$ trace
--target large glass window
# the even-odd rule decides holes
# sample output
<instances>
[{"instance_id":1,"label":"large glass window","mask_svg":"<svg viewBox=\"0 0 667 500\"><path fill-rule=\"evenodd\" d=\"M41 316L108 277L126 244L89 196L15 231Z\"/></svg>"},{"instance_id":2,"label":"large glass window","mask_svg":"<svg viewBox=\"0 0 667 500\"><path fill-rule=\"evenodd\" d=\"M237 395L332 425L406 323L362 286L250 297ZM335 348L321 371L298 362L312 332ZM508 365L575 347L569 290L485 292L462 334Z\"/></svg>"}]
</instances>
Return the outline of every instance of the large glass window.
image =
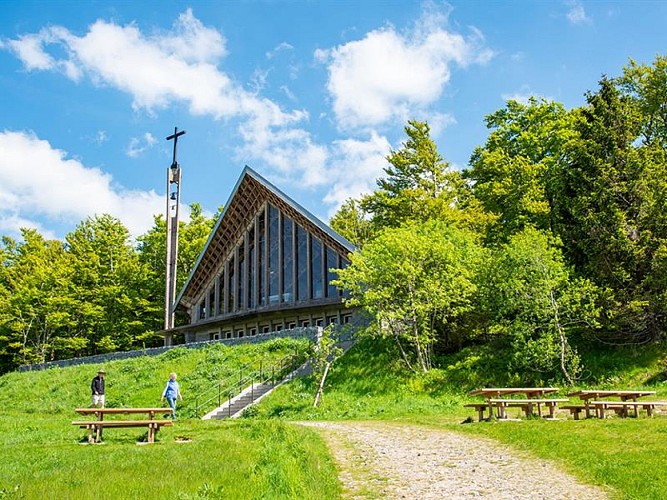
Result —
<instances>
[{"instance_id":1,"label":"large glass window","mask_svg":"<svg viewBox=\"0 0 667 500\"><path fill-rule=\"evenodd\" d=\"M227 313L233 313L236 307L235 300L235 279L234 281L235 273L234 269L235 265L235 260L233 255L229 262L228 267L228 284L227 288L229 293L228 292Z\"/></svg>"},{"instance_id":2,"label":"large glass window","mask_svg":"<svg viewBox=\"0 0 667 500\"><path fill-rule=\"evenodd\" d=\"M308 300L308 277L307 238L307 234L304 228L297 224L296 228L297 244L297 300Z\"/></svg>"},{"instance_id":3,"label":"large glass window","mask_svg":"<svg viewBox=\"0 0 667 500\"><path fill-rule=\"evenodd\" d=\"M259 216L258 227L258 275L257 277L258 283L259 305L266 305L265 280L265 273L266 269L265 265L265 214L263 210Z\"/></svg>"},{"instance_id":4,"label":"large glass window","mask_svg":"<svg viewBox=\"0 0 667 500\"><path fill-rule=\"evenodd\" d=\"M323 253L322 242L313 236L311 236L311 283L312 295L314 299L323 298L324 294L323 277Z\"/></svg>"},{"instance_id":5,"label":"large glass window","mask_svg":"<svg viewBox=\"0 0 667 500\"><path fill-rule=\"evenodd\" d=\"M245 306L245 246L243 241L238 248L238 271L237 284L238 288L237 299L237 310L243 310Z\"/></svg>"},{"instance_id":6,"label":"large glass window","mask_svg":"<svg viewBox=\"0 0 667 500\"><path fill-rule=\"evenodd\" d=\"M294 263L293 240L293 222L289 217L283 216L282 248L283 268L283 289L282 302L291 302L293 299L293 271Z\"/></svg>"},{"instance_id":7,"label":"large glass window","mask_svg":"<svg viewBox=\"0 0 667 500\"><path fill-rule=\"evenodd\" d=\"M271 205L268 205L269 235L269 295L269 303L272 304L279 302L279 243L280 239L279 228L279 214L277 209Z\"/></svg>"},{"instance_id":8,"label":"large glass window","mask_svg":"<svg viewBox=\"0 0 667 500\"><path fill-rule=\"evenodd\" d=\"M218 302L217 315L221 315L224 314L224 305L225 307L224 299L225 277L224 269L219 277L218 284Z\"/></svg>"},{"instance_id":9,"label":"large glass window","mask_svg":"<svg viewBox=\"0 0 667 500\"><path fill-rule=\"evenodd\" d=\"M213 310L214 312L215 302L215 287L211 287L209 291L208 304L207 311L207 317L211 319L214 315Z\"/></svg>"},{"instance_id":10,"label":"large glass window","mask_svg":"<svg viewBox=\"0 0 667 500\"><path fill-rule=\"evenodd\" d=\"M248 265L247 280L247 307L250 309L255 308L255 257L254 225L248 232L247 236L248 238L248 260L247 267Z\"/></svg>"},{"instance_id":11,"label":"large glass window","mask_svg":"<svg viewBox=\"0 0 667 500\"><path fill-rule=\"evenodd\" d=\"M338 255L332 248L326 247L326 259L327 291L327 297L331 298L338 297L338 288L330 283L337 278L337 273L333 272L332 269L338 269Z\"/></svg>"}]
</instances>

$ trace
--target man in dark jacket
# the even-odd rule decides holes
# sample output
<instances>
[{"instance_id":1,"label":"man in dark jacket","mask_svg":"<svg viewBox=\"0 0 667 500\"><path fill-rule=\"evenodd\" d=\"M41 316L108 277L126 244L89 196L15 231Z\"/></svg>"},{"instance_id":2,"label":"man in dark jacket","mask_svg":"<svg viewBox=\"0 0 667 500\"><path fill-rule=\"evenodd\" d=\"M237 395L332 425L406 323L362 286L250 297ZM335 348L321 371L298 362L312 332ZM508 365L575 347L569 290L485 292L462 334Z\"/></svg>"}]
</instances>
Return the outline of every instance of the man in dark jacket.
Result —
<instances>
[{"instance_id":1,"label":"man in dark jacket","mask_svg":"<svg viewBox=\"0 0 667 500\"><path fill-rule=\"evenodd\" d=\"M95 406L103 408L105 405L105 379L104 381L105 371L101 369L97 372L97 376L93 378L91 385L92 393L92 402L91 406Z\"/></svg>"}]
</instances>

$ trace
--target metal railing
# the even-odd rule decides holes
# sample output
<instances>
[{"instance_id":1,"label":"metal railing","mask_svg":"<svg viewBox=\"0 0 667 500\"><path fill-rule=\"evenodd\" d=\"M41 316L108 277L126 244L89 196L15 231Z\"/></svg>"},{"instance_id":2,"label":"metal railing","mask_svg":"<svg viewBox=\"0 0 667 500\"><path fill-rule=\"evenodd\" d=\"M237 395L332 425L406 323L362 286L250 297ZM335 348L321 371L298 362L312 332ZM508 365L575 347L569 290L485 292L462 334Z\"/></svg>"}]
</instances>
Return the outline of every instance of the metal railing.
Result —
<instances>
[{"instance_id":1,"label":"metal railing","mask_svg":"<svg viewBox=\"0 0 667 500\"><path fill-rule=\"evenodd\" d=\"M255 401L255 386L262 384L274 385L307 361L308 356L306 352L296 352L283 357L276 362L267 365L264 360L245 364L238 369L238 374L232 375L217 382L213 386L196 396L194 410L195 418L199 418L203 409L211 409L219 407L226 401L228 405L229 416L231 417L232 399L250 387L251 402Z\"/></svg>"}]
</instances>

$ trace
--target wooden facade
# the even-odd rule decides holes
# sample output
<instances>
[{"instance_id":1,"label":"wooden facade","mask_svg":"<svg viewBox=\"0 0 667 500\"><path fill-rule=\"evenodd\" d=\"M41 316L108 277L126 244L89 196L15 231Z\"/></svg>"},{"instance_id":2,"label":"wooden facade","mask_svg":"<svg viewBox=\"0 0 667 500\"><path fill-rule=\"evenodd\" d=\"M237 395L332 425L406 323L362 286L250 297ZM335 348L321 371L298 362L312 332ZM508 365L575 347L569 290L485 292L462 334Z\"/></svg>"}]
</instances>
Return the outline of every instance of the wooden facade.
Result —
<instances>
[{"instance_id":1,"label":"wooden facade","mask_svg":"<svg viewBox=\"0 0 667 500\"><path fill-rule=\"evenodd\" d=\"M189 314L190 324L162 332L165 337L165 345L171 345L174 333L183 332L186 342L246 336L302 326L323 326L330 323L347 323L353 313L344 306L342 293L330 283L336 276L333 270L343 268L348 264L348 254L354 251L354 245L335 232L250 168L245 167L192 272L176 300L176 306Z\"/></svg>"}]
</instances>

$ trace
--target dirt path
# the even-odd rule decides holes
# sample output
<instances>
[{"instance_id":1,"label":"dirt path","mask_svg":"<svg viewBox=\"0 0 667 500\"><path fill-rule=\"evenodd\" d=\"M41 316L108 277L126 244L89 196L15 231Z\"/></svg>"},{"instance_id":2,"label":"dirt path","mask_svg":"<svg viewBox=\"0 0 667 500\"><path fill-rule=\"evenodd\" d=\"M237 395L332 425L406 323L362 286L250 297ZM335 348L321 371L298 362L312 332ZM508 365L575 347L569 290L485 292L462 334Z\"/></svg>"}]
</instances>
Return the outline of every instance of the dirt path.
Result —
<instances>
[{"instance_id":1,"label":"dirt path","mask_svg":"<svg viewBox=\"0 0 667 500\"><path fill-rule=\"evenodd\" d=\"M315 427L327 442L341 471L340 478L346 498L402 498L411 499L476 498L515 499L602 499L608 497L602 489L581 483L571 476L559 470L551 462L521 454L491 440L408 425L379 422L300 422L300 424Z\"/></svg>"}]
</instances>

